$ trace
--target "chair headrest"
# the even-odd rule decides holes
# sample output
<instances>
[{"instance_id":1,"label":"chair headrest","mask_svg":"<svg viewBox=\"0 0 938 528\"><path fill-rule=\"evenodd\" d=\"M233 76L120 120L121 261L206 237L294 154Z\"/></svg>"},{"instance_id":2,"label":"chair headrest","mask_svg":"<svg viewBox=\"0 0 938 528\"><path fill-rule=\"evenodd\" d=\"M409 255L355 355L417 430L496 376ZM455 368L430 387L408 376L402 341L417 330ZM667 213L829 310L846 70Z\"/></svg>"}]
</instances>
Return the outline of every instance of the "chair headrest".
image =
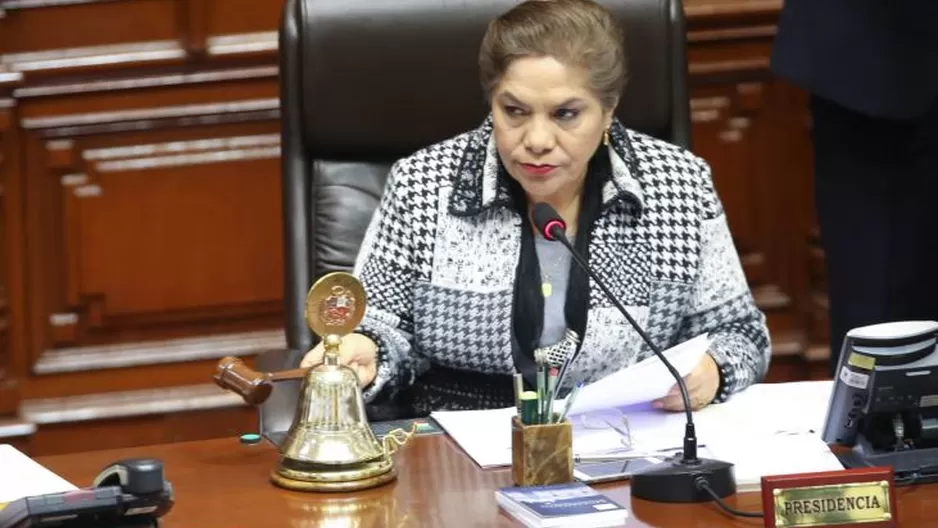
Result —
<instances>
[{"instance_id":1,"label":"chair headrest","mask_svg":"<svg viewBox=\"0 0 938 528\"><path fill-rule=\"evenodd\" d=\"M299 32L302 125L305 145L312 157L355 158L367 151L369 157L395 158L480 125L488 111L478 79L478 51L489 21L516 4L518 0L455 1L451 0L398 0L390 3L371 0L304 0L296 3L295 21ZM616 115L629 127L663 138L668 133L671 119L672 58L671 0L604 1L624 26L630 78Z\"/></svg>"}]
</instances>

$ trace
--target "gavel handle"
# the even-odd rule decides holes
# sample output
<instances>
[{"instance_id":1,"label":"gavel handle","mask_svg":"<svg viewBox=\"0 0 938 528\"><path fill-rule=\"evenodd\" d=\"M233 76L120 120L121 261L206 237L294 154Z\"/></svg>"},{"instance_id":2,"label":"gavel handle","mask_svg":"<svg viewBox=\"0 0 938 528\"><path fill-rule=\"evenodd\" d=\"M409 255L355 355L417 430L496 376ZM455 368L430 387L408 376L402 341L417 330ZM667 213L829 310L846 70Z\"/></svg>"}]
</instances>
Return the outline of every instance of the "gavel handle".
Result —
<instances>
[{"instance_id":1,"label":"gavel handle","mask_svg":"<svg viewBox=\"0 0 938 528\"><path fill-rule=\"evenodd\" d=\"M301 368L298 368L274 372L267 374L267 379L272 382L299 379L303 378L309 371L311 367L305 367Z\"/></svg>"},{"instance_id":2,"label":"gavel handle","mask_svg":"<svg viewBox=\"0 0 938 528\"><path fill-rule=\"evenodd\" d=\"M257 405L264 402L271 395L273 382L303 378L309 372L309 368L300 368L274 372L259 372L249 367L239 358L229 356L221 359L218 364L213 379L221 387L241 395L248 404Z\"/></svg>"}]
</instances>

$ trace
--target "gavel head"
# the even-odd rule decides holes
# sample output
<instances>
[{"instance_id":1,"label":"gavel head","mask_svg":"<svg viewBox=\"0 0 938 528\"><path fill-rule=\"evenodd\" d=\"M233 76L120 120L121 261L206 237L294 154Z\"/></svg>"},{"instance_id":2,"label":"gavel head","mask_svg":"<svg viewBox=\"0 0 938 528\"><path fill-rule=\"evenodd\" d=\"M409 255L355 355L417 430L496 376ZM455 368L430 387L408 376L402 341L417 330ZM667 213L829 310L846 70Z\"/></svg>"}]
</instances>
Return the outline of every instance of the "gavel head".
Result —
<instances>
[{"instance_id":1,"label":"gavel head","mask_svg":"<svg viewBox=\"0 0 938 528\"><path fill-rule=\"evenodd\" d=\"M272 385L269 374L256 371L247 366L241 359L233 357L223 357L218 364L213 379L221 388L232 391L240 395L249 405L258 405L266 401L272 391Z\"/></svg>"}]
</instances>

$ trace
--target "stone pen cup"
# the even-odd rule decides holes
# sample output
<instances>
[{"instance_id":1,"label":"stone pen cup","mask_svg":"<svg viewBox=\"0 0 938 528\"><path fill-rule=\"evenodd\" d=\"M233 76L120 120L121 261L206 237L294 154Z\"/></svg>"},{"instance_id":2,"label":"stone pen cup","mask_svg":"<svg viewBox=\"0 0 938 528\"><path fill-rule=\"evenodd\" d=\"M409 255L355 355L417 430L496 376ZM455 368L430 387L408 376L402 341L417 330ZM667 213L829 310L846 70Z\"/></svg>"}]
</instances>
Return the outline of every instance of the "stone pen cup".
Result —
<instances>
[{"instance_id":1,"label":"stone pen cup","mask_svg":"<svg viewBox=\"0 0 938 528\"><path fill-rule=\"evenodd\" d=\"M558 423L536 424L525 425L515 415L512 419L512 473L515 486L538 486L573 482L573 448L572 444L573 434L572 425L568 420Z\"/></svg>"}]
</instances>

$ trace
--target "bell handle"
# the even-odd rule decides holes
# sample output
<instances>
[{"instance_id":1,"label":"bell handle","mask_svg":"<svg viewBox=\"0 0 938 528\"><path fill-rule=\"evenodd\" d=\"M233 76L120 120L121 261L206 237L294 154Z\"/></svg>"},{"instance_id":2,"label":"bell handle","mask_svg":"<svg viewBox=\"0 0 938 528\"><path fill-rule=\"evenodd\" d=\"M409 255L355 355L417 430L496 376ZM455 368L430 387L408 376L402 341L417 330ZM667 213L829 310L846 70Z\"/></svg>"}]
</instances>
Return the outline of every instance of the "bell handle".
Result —
<instances>
[{"instance_id":1,"label":"bell handle","mask_svg":"<svg viewBox=\"0 0 938 528\"><path fill-rule=\"evenodd\" d=\"M247 404L256 405L260 404L268 399L272 391L272 384L275 382L303 378L310 368L298 368L275 372L259 372L249 367L240 358L228 356L219 360L213 378L216 384L222 388L240 394Z\"/></svg>"}]
</instances>

